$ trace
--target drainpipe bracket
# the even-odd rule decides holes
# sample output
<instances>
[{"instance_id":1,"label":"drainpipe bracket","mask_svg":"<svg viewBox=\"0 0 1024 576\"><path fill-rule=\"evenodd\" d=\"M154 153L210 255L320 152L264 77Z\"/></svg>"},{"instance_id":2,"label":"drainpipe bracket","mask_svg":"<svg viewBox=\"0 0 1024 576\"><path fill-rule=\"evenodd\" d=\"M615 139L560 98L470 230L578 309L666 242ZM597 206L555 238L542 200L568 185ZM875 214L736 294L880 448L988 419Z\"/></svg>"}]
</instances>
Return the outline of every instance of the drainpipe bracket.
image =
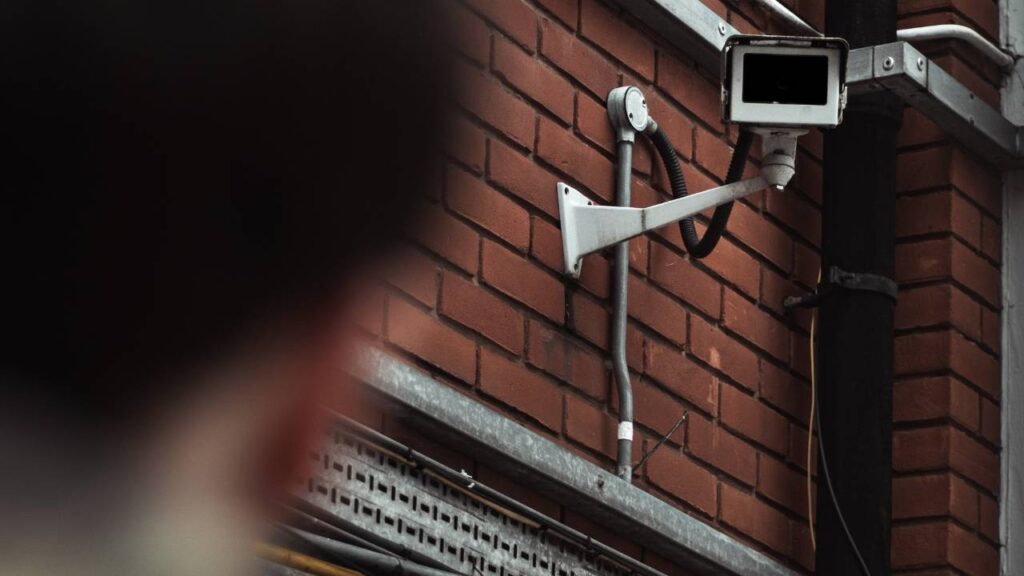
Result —
<instances>
[{"instance_id":1,"label":"drainpipe bracket","mask_svg":"<svg viewBox=\"0 0 1024 576\"><path fill-rule=\"evenodd\" d=\"M878 293L887 297L895 304L898 296L898 286L896 282L887 277L878 274L849 272L833 265L829 270L828 280L818 286L815 292L799 296L792 296L785 298L783 305L785 309L800 308L814 308L819 306L824 298L840 291L861 291Z\"/></svg>"}]
</instances>

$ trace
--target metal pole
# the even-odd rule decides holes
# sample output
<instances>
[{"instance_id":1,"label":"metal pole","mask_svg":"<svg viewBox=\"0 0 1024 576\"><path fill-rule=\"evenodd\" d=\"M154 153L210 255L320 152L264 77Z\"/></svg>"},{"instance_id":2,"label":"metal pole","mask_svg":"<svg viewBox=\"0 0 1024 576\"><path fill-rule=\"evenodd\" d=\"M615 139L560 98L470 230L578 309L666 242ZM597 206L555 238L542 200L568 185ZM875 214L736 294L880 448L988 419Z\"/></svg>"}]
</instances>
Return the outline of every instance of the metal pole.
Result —
<instances>
[{"instance_id":1,"label":"metal pole","mask_svg":"<svg viewBox=\"0 0 1024 576\"><path fill-rule=\"evenodd\" d=\"M617 476L631 482L632 468L633 406L632 390L626 356L629 265L629 240L619 243L615 248L611 352L619 399L619 422L617 434ZM631 206L631 175L633 142L623 140L618 143L618 164L616 192L616 201L618 206L627 207Z\"/></svg>"},{"instance_id":2,"label":"metal pole","mask_svg":"<svg viewBox=\"0 0 1024 576\"><path fill-rule=\"evenodd\" d=\"M860 576L863 571L836 511L838 507L872 576L890 574L892 393L893 367L893 303L881 293L858 290L837 290L823 299L820 310L820 371L818 381L818 404L823 444L835 495L834 501L819 473L816 573L834 576ZM894 277L896 136L901 120L902 104L897 96L884 92L851 97L842 126L825 134L822 260L826 279L831 266L857 273L870 273L890 278ZM826 7L826 35L843 37L855 48L896 41L896 0L865 0L857 2L827 2Z\"/></svg>"}]
</instances>

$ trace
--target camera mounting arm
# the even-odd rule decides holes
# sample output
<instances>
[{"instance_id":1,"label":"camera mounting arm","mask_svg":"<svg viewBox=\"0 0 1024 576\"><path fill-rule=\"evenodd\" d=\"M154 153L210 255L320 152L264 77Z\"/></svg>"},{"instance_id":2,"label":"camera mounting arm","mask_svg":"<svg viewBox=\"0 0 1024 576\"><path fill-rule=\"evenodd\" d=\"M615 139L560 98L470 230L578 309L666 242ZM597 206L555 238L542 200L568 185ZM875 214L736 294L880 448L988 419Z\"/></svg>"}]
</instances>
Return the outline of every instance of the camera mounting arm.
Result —
<instances>
[{"instance_id":1,"label":"camera mounting arm","mask_svg":"<svg viewBox=\"0 0 1024 576\"><path fill-rule=\"evenodd\" d=\"M645 208L598 206L581 193L564 183L556 184L561 222L564 260L567 275L578 278L582 267L582 257L647 232L695 215L703 211L741 198L767 188L783 190L795 173L796 139L807 130L784 128L780 129L754 128L762 140L762 163L760 176L743 180Z\"/></svg>"}]
</instances>

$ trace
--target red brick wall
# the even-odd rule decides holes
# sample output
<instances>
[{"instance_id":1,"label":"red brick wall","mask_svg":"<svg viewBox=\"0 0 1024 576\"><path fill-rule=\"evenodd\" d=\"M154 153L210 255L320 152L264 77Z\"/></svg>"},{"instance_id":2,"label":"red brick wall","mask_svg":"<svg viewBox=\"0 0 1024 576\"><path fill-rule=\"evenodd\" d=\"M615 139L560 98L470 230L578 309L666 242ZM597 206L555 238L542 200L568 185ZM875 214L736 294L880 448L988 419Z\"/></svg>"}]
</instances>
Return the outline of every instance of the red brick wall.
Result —
<instances>
[{"instance_id":1,"label":"red brick wall","mask_svg":"<svg viewBox=\"0 0 1024 576\"><path fill-rule=\"evenodd\" d=\"M654 116L680 151L691 190L710 188L723 178L737 131L720 124L717 80L611 4L598 0L469 0L458 7L464 83L459 102L463 109L433 201L424 214L433 227L417 235L392 278L393 290L367 313L365 324L386 348L609 471L614 465L616 401L608 361L611 266L608 255L588 256L579 283L563 279L554 183L563 179L601 203L613 200L614 142L603 105L609 89L624 83L642 87ZM808 313L786 314L782 298L811 288L817 275L821 195L821 135L814 133L802 139L795 182L786 193L757 194L737 204L720 248L706 260L690 261L674 226L631 241L628 358L635 390L637 459L688 410L688 421L637 474L635 484L800 570L812 569L805 478L809 388ZM897 314L893 565L901 569L956 569L971 575L996 575L998 465L1000 188L998 174L946 139L935 126L910 110L900 140L898 276L903 289ZM477 474L482 479L671 573L680 573L640 545L591 525L579 515L475 465L468 455L449 453L385 420L375 424ZM904 0L901 23L961 21L983 26L993 36L992 0ZM666 177L648 144L638 145L634 166L634 206L645 206L668 199ZM936 46L931 54L986 98L998 97L990 71L958 47ZM706 2L741 31L778 31L750 2ZM823 2L803 0L793 7L819 28L823 25Z\"/></svg>"}]
</instances>

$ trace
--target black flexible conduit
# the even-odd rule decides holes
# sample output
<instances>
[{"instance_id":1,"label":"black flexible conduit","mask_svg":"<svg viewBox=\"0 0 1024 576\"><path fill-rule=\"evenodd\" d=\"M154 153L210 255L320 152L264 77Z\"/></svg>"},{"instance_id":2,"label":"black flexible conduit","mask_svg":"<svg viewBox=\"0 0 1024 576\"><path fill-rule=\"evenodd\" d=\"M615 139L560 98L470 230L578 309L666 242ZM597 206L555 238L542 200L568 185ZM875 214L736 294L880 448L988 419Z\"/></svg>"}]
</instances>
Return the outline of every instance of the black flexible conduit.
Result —
<instances>
[{"instance_id":1,"label":"black flexible conduit","mask_svg":"<svg viewBox=\"0 0 1024 576\"><path fill-rule=\"evenodd\" d=\"M698 237L692 217L680 220L679 225L684 244L688 252L692 257L700 259L709 255L718 243L724 231L732 210L733 201L716 207L703 239ZM659 127L650 136L666 168L674 198L682 198L688 194L686 183L675 149L663 131ZM729 184L740 180L743 174L753 137L750 131L741 128L728 168L725 183Z\"/></svg>"}]
</instances>

